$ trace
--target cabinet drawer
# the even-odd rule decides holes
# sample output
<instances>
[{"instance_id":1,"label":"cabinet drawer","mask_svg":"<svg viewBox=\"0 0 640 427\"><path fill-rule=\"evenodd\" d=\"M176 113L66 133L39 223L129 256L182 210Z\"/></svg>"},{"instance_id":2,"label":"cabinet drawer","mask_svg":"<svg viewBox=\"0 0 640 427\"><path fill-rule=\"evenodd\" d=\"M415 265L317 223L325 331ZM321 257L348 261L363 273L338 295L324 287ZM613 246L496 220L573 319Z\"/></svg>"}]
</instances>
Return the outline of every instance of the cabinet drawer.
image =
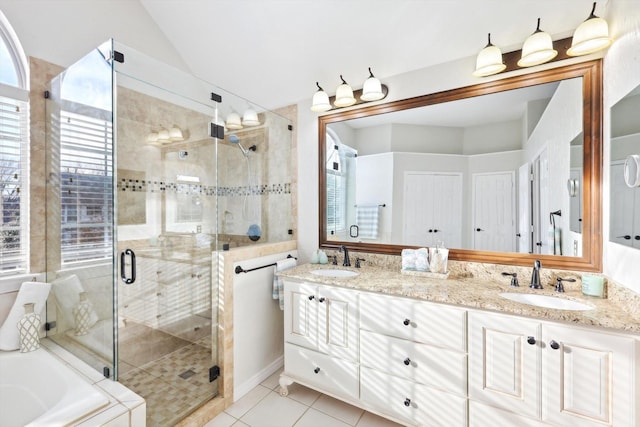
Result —
<instances>
[{"instance_id":1,"label":"cabinet drawer","mask_svg":"<svg viewBox=\"0 0 640 427\"><path fill-rule=\"evenodd\" d=\"M461 309L433 303L382 295L362 294L360 300L360 328L401 338L448 348L460 351L466 351L466 311Z\"/></svg>"},{"instance_id":2,"label":"cabinet drawer","mask_svg":"<svg viewBox=\"0 0 640 427\"><path fill-rule=\"evenodd\" d=\"M465 396L467 392L467 354L391 337L362 330L360 337L360 360L362 365L400 377Z\"/></svg>"},{"instance_id":3,"label":"cabinet drawer","mask_svg":"<svg viewBox=\"0 0 640 427\"><path fill-rule=\"evenodd\" d=\"M361 367L361 400L396 418L404 420L413 425L426 426L458 427L467 425L467 399L441 391L436 390L423 385L382 373L365 367Z\"/></svg>"},{"instance_id":4,"label":"cabinet drawer","mask_svg":"<svg viewBox=\"0 0 640 427\"><path fill-rule=\"evenodd\" d=\"M337 396L342 396L358 399L359 382L358 365L341 359L335 358L307 349L286 343L285 346L285 373L295 379L298 379L302 382L316 387L320 390L327 391L333 393Z\"/></svg>"}]
</instances>

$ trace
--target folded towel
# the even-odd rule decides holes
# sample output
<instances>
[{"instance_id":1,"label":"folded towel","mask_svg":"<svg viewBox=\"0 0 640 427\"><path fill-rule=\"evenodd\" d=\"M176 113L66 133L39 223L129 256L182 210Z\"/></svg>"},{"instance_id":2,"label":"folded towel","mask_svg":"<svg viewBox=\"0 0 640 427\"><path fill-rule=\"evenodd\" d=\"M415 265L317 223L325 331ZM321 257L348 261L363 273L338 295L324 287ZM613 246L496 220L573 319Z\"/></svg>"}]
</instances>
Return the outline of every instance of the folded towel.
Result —
<instances>
[{"instance_id":1,"label":"folded towel","mask_svg":"<svg viewBox=\"0 0 640 427\"><path fill-rule=\"evenodd\" d=\"M417 260L416 251L412 249L403 249L401 253L402 257L402 270L416 270L416 262Z\"/></svg>"},{"instance_id":2,"label":"folded towel","mask_svg":"<svg viewBox=\"0 0 640 427\"><path fill-rule=\"evenodd\" d=\"M281 310L284 310L284 294L283 283L282 279L278 277L276 273L282 271L295 267L297 264L296 258L287 258L276 262L273 284L272 298L279 301L279 306Z\"/></svg>"},{"instance_id":3,"label":"folded towel","mask_svg":"<svg viewBox=\"0 0 640 427\"><path fill-rule=\"evenodd\" d=\"M43 312L48 295L52 284L40 282L24 282L21 286L15 301L5 321L0 328L0 350L9 351L18 350L20 347L20 339L17 324L24 314L24 303L35 303L34 312L42 317Z\"/></svg>"},{"instance_id":4,"label":"folded towel","mask_svg":"<svg viewBox=\"0 0 640 427\"><path fill-rule=\"evenodd\" d=\"M420 248L415 251L415 269L419 271L429 271L429 252L427 248Z\"/></svg>"},{"instance_id":5,"label":"folded towel","mask_svg":"<svg viewBox=\"0 0 640 427\"><path fill-rule=\"evenodd\" d=\"M358 236L365 239L378 239L379 217L380 206L376 205L371 206L356 206L356 221L358 228Z\"/></svg>"}]
</instances>

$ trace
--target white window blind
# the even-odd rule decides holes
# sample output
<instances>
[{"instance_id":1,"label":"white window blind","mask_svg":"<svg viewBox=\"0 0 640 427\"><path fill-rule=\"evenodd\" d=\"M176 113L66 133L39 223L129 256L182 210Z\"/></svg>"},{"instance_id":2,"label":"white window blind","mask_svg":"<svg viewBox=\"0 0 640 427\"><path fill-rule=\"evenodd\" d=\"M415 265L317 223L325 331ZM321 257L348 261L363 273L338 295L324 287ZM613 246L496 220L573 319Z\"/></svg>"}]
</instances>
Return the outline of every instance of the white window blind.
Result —
<instances>
[{"instance_id":1,"label":"white window blind","mask_svg":"<svg viewBox=\"0 0 640 427\"><path fill-rule=\"evenodd\" d=\"M60 158L61 212L61 241L62 263L66 264L80 261L103 260L112 258L113 230L113 198L112 123L107 121L69 112L61 111L60 134L61 151Z\"/></svg>"},{"instance_id":2,"label":"white window blind","mask_svg":"<svg viewBox=\"0 0 640 427\"><path fill-rule=\"evenodd\" d=\"M346 216L345 207L345 192L344 185L345 179L340 173L329 169L327 169L327 192L327 228L329 232L339 233L344 232L346 227L345 224Z\"/></svg>"},{"instance_id":3,"label":"white window blind","mask_svg":"<svg viewBox=\"0 0 640 427\"><path fill-rule=\"evenodd\" d=\"M28 156L28 104L22 101L0 96L0 190L1 194L0 207L0 273L5 274L26 272L28 265L28 203L27 196Z\"/></svg>"}]
</instances>

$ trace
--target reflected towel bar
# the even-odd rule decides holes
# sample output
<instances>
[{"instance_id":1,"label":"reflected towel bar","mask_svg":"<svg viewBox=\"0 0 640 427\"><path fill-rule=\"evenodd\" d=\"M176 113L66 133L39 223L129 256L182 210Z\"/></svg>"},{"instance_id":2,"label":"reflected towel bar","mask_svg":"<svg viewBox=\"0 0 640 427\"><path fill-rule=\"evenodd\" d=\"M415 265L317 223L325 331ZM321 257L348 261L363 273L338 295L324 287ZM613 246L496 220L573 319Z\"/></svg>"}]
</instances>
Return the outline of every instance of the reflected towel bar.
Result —
<instances>
[{"instance_id":1,"label":"reflected towel bar","mask_svg":"<svg viewBox=\"0 0 640 427\"><path fill-rule=\"evenodd\" d=\"M381 207L386 207L386 204L379 204L376 206ZM358 205L354 205L354 207L358 207ZM362 206L367 206L365 205L359 205Z\"/></svg>"},{"instance_id":2,"label":"reflected towel bar","mask_svg":"<svg viewBox=\"0 0 640 427\"><path fill-rule=\"evenodd\" d=\"M236 274L245 273L251 272L256 270L277 265L277 263L272 263L265 265L245 270L240 266L236 266L235 271ZM287 254L287 258L295 258L297 261L297 258L292 256L290 253L288 256Z\"/></svg>"}]
</instances>

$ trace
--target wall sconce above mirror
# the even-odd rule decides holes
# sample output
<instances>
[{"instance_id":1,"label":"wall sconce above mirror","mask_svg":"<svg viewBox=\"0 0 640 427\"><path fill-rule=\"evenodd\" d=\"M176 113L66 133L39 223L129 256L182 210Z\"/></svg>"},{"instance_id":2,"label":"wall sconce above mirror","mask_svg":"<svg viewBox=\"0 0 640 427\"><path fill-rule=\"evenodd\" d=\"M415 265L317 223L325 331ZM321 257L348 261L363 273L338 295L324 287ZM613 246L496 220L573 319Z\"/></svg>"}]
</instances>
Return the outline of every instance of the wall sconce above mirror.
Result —
<instances>
[{"instance_id":1,"label":"wall sconce above mirror","mask_svg":"<svg viewBox=\"0 0 640 427\"><path fill-rule=\"evenodd\" d=\"M450 250L448 259L529 266L536 259L553 268L599 271L601 267L601 141L602 87L601 60L596 60L417 97L319 116L319 186L320 246L328 248L346 247L358 251L400 255L402 248L430 246L442 240ZM353 238L349 235L350 226L358 223L357 206L375 205L384 202L387 206L379 211L377 239ZM339 158L340 170L329 170L327 162L331 156ZM496 228L495 220L504 214L510 217L505 227ZM569 197L567 180L574 180L575 197ZM487 114L502 111L502 117L492 118ZM433 217L433 227L423 222ZM565 215L555 215L549 216L559 210ZM533 226L535 233L527 232Z\"/></svg>"},{"instance_id":2,"label":"wall sconce above mirror","mask_svg":"<svg viewBox=\"0 0 640 427\"><path fill-rule=\"evenodd\" d=\"M368 102L377 101L385 98L388 93L388 87L380 82L374 75L369 67L369 76L365 81L362 89L354 91L350 85L346 82L342 75L340 75L341 84L337 87L335 96L329 97L322 87L316 81L317 90L312 99L311 111L316 112L324 112L338 108L343 108Z\"/></svg>"},{"instance_id":3,"label":"wall sconce above mirror","mask_svg":"<svg viewBox=\"0 0 640 427\"><path fill-rule=\"evenodd\" d=\"M573 37L553 41L550 35L540 29L540 18L538 18L536 30L526 39L521 50L509 52L503 56L500 48L491 43L491 35L489 34L488 43L478 54L476 62L476 68L472 75L479 77L484 77L525 67L529 67L573 57L594 53L610 46L612 40L609 36L608 24L605 19L595 16L596 2L594 2L590 15L575 31Z\"/></svg>"}]
</instances>

